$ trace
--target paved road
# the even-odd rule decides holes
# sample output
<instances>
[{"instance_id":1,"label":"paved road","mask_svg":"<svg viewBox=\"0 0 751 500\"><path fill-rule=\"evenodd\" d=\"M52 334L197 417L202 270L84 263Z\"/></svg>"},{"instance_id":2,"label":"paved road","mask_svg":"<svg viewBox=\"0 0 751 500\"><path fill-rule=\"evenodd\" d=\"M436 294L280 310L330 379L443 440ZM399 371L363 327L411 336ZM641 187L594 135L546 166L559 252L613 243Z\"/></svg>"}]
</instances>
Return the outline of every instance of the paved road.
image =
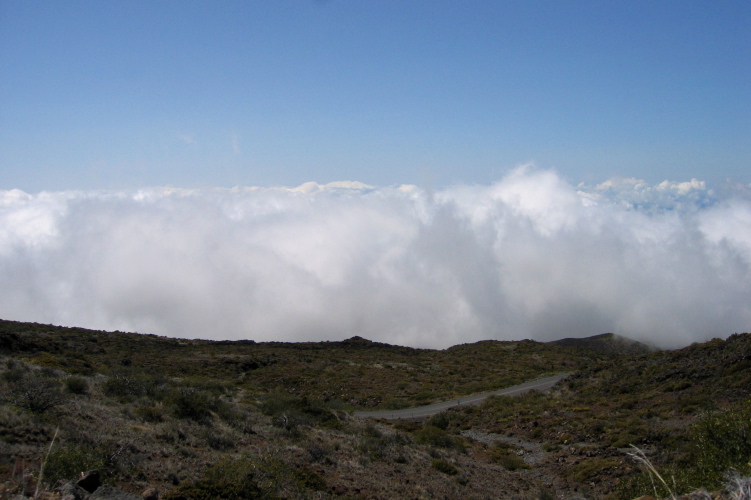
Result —
<instances>
[{"instance_id":1,"label":"paved road","mask_svg":"<svg viewBox=\"0 0 751 500\"><path fill-rule=\"evenodd\" d=\"M461 407L477 405L490 396L497 395L504 395L513 396L522 394L531 390L537 390L541 391L551 387L561 380L567 377L571 373L565 373L528 382L503 389L464 397L454 400L413 408L397 410L373 411L359 411L353 412L353 416L361 418L373 418L393 420L421 419L432 416L453 407Z\"/></svg>"}]
</instances>

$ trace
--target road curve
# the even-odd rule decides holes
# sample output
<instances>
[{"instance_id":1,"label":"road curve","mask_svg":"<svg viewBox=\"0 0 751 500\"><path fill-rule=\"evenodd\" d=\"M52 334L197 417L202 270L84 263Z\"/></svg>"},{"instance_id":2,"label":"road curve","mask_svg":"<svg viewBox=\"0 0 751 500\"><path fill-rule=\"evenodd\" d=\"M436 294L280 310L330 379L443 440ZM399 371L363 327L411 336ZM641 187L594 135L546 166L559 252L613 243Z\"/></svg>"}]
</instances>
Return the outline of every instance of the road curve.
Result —
<instances>
[{"instance_id":1,"label":"road curve","mask_svg":"<svg viewBox=\"0 0 751 500\"><path fill-rule=\"evenodd\" d=\"M472 406L480 403L490 396L499 395L515 396L534 390L546 390L571 374L565 373L543 378L495 391L472 395L449 401L437 403L419 407L397 410L371 411L359 411L353 412L353 417L364 418L372 418L390 420L417 420L432 416L450 408Z\"/></svg>"}]
</instances>

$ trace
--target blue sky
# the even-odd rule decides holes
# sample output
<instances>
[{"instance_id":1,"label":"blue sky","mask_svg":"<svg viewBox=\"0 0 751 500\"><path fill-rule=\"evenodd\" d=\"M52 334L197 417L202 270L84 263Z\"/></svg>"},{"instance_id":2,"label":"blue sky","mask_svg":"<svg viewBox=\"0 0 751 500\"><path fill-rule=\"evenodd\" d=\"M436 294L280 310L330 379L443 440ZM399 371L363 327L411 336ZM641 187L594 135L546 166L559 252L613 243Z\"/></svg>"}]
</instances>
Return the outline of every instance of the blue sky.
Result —
<instances>
[{"instance_id":1,"label":"blue sky","mask_svg":"<svg viewBox=\"0 0 751 500\"><path fill-rule=\"evenodd\" d=\"M605 2L501 1L193 1L53 2L3 0L0 13L0 189L20 189L30 193L74 189L132 189L148 186L211 187L254 186L295 186L306 182L359 181L380 187L410 183L438 187L496 182L518 164L530 162L556 171L571 183L597 183L616 176L644 179L652 183L700 179L718 185L729 179L746 184L751 183L751 4L747 1L700 2L654 1Z\"/></svg>"}]
</instances>

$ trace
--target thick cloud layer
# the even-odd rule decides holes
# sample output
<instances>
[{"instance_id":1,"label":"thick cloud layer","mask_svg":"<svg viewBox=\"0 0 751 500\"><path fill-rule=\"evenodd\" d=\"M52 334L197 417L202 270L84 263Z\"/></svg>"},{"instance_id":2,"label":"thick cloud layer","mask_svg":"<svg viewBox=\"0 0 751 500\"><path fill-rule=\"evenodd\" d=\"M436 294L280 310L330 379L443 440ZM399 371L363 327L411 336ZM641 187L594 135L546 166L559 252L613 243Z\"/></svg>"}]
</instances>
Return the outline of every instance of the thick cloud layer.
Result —
<instances>
[{"instance_id":1,"label":"thick cloud layer","mask_svg":"<svg viewBox=\"0 0 751 500\"><path fill-rule=\"evenodd\" d=\"M404 346L441 347L484 339L550 339L614 332L669 348L751 329L751 188L741 185L718 195L696 180L648 185L636 179L615 179L596 186L571 186L554 172L521 167L491 186L459 186L433 192L410 186L374 188L357 183L307 184L294 189L148 189L135 192L61 192L30 195L17 190L0 191L0 318L185 337L293 341L342 339L355 335Z\"/></svg>"}]
</instances>

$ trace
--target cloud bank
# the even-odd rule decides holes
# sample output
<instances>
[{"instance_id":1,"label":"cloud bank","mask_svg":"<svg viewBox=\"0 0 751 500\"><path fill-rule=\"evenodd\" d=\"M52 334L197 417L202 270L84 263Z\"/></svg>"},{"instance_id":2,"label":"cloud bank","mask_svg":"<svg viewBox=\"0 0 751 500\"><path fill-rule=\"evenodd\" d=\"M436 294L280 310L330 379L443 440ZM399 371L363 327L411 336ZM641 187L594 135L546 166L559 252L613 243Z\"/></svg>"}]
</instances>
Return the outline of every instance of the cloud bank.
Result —
<instances>
[{"instance_id":1,"label":"cloud bank","mask_svg":"<svg viewBox=\"0 0 751 500\"><path fill-rule=\"evenodd\" d=\"M596 186L573 186L551 171L522 166L494 184L429 191L412 186L377 188L353 182L302 185L296 188L146 189L133 192L45 192L31 195L18 190L0 191L0 318L192 338L298 341L340 340L355 335L393 344L438 348L485 339L515 340L529 338L542 341L614 332L669 348L751 329L751 187L742 185L718 195L698 180L650 185L637 179L613 179Z\"/></svg>"}]
</instances>

